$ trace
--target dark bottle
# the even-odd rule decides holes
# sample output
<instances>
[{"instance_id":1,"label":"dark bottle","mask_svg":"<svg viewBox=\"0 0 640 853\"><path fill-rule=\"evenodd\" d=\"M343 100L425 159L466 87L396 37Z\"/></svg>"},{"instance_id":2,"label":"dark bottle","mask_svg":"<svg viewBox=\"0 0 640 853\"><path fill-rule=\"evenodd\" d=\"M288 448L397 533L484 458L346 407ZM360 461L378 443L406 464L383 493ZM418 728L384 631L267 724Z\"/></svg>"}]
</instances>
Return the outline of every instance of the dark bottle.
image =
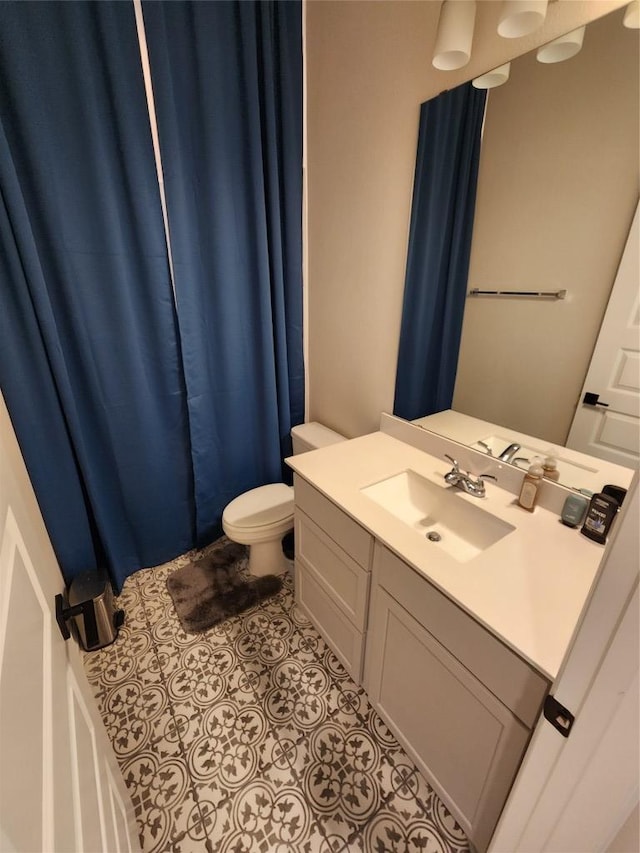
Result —
<instances>
[{"instance_id":1,"label":"dark bottle","mask_svg":"<svg viewBox=\"0 0 640 853\"><path fill-rule=\"evenodd\" d=\"M602 487L601 492L603 494L612 497L618 501L620 508L622 505L625 497L627 493L626 489L622 487L614 485L606 485Z\"/></svg>"},{"instance_id":2,"label":"dark bottle","mask_svg":"<svg viewBox=\"0 0 640 853\"><path fill-rule=\"evenodd\" d=\"M618 501L610 495L600 493L593 496L591 499L584 523L581 529L581 533L591 539L601 544L605 543L609 531L620 505Z\"/></svg>"}]
</instances>

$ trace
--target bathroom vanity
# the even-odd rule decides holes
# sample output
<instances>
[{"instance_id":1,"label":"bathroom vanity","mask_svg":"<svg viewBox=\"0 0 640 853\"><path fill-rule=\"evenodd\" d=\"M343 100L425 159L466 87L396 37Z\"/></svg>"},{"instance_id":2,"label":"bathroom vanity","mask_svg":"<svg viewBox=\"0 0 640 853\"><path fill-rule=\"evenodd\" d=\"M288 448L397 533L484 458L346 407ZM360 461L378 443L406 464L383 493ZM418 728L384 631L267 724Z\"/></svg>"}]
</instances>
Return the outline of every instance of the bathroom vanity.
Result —
<instances>
[{"instance_id":1,"label":"bathroom vanity","mask_svg":"<svg viewBox=\"0 0 640 853\"><path fill-rule=\"evenodd\" d=\"M552 681L557 673L599 565L603 549L558 522L559 510L567 490L548 483L543 504L530 514L517 505L516 494L523 473L491 459L491 470L480 454L390 416L383 416L380 432L287 460L295 472L296 598L356 682L363 685L373 705L458 820L477 851L486 850ZM451 467L444 453L460 458L462 468L495 475L499 483L489 482L481 499L445 485L444 476Z\"/></svg>"}]
</instances>

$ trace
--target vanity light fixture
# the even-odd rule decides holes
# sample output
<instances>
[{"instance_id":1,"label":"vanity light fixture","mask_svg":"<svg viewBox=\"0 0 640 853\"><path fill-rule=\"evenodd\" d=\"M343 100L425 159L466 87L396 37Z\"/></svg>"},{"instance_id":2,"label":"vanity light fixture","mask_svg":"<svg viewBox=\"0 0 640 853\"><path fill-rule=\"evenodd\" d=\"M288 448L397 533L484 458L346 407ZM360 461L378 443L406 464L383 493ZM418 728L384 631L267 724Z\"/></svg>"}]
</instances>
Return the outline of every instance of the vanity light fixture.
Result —
<instances>
[{"instance_id":1,"label":"vanity light fixture","mask_svg":"<svg viewBox=\"0 0 640 853\"><path fill-rule=\"evenodd\" d=\"M545 19L548 0L504 0L497 29L499 35L505 38L517 38L527 35L535 30L543 24Z\"/></svg>"},{"instance_id":2,"label":"vanity light fixture","mask_svg":"<svg viewBox=\"0 0 640 853\"><path fill-rule=\"evenodd\" d=\"M536 55L539 62L548 64L560 62L575 56L580 50L582 46L585 32L585 27L583 26L566 34L539 48Z\"/></svg>"},{"instance_id":3,"label":"vanity light fixture","mask_svg":"<svg viewBox=\"0 0 640 853\"><path fill-rule=\"evenodd\" d=\"M636 29L640 28L640 0L632 0L626 8L623 20L623 25L628 28L632 29Z\"/></svg>"},{"instance_id":4,"label":"vanity light fixture","mask_svg":"<svg viewBox=\"0 0 640 853\"><path fill-rule=\"evenodd\" d=\"M437 34L432 63L435 68L446 71L459 69L466 65L470 60L475 21L476 7L475 0L444 0L441 8Z\"/></svg>"},{"instance_id":5,"label":"vanity light fixture","mask_svg":"<svg viewBox=\"0 0 640 853\"><path fill-rule=\"evenodd\" d=\"M472 85L478 89L491 89L503 84L509 79L510 69L510 63L506 63L472 80Z\"/></svg>"}]
</instances>

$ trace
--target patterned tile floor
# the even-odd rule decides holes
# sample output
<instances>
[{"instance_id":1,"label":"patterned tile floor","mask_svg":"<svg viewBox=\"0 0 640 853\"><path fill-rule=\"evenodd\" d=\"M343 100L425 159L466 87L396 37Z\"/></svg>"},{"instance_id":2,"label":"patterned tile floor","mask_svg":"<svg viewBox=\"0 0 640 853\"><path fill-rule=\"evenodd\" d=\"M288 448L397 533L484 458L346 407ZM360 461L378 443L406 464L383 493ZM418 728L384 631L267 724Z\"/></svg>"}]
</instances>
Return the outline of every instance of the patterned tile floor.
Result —
<instances>
[{"instance_id":1,"label":"patterned tile floor","mask_svg":"<svg viewBox=\"0 0 640 853\"><path fill-rule=\"evenodd\" d=\"M166 576L195 556L191 553L157 568L140 571L128 578L119 601L127 620L114 645L85 656L85 666L134 804L144 853L219 851L223 853L384 853L459 853L470 850L463 832L419 773L371 706L294 602L292 579L287 577L281 594L197 636L183 633L166 588ZM224 538L207 550L222 546Z\"/></svg>"}]
</instances>

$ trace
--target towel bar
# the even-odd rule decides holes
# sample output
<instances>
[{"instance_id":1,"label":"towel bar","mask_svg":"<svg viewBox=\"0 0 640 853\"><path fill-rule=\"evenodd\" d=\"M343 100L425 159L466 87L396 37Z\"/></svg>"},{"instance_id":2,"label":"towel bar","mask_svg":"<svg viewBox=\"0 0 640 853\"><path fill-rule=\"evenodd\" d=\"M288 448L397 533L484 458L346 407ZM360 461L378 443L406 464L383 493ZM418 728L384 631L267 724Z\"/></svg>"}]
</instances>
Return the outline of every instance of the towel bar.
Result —
<instances>
[{"instance_id":1,"label":"towel bar","mask_svg":"<svg viewBox=\"0 0 640 853\"><path fill-rule=\"evenodd\" d=\"M518 297L541 298L564 299L567 293L566 289L554 291L527 291L505 290L487 290L476 288L469 290L468 296L497 296Z\"/></svg>"}]
</instances>

